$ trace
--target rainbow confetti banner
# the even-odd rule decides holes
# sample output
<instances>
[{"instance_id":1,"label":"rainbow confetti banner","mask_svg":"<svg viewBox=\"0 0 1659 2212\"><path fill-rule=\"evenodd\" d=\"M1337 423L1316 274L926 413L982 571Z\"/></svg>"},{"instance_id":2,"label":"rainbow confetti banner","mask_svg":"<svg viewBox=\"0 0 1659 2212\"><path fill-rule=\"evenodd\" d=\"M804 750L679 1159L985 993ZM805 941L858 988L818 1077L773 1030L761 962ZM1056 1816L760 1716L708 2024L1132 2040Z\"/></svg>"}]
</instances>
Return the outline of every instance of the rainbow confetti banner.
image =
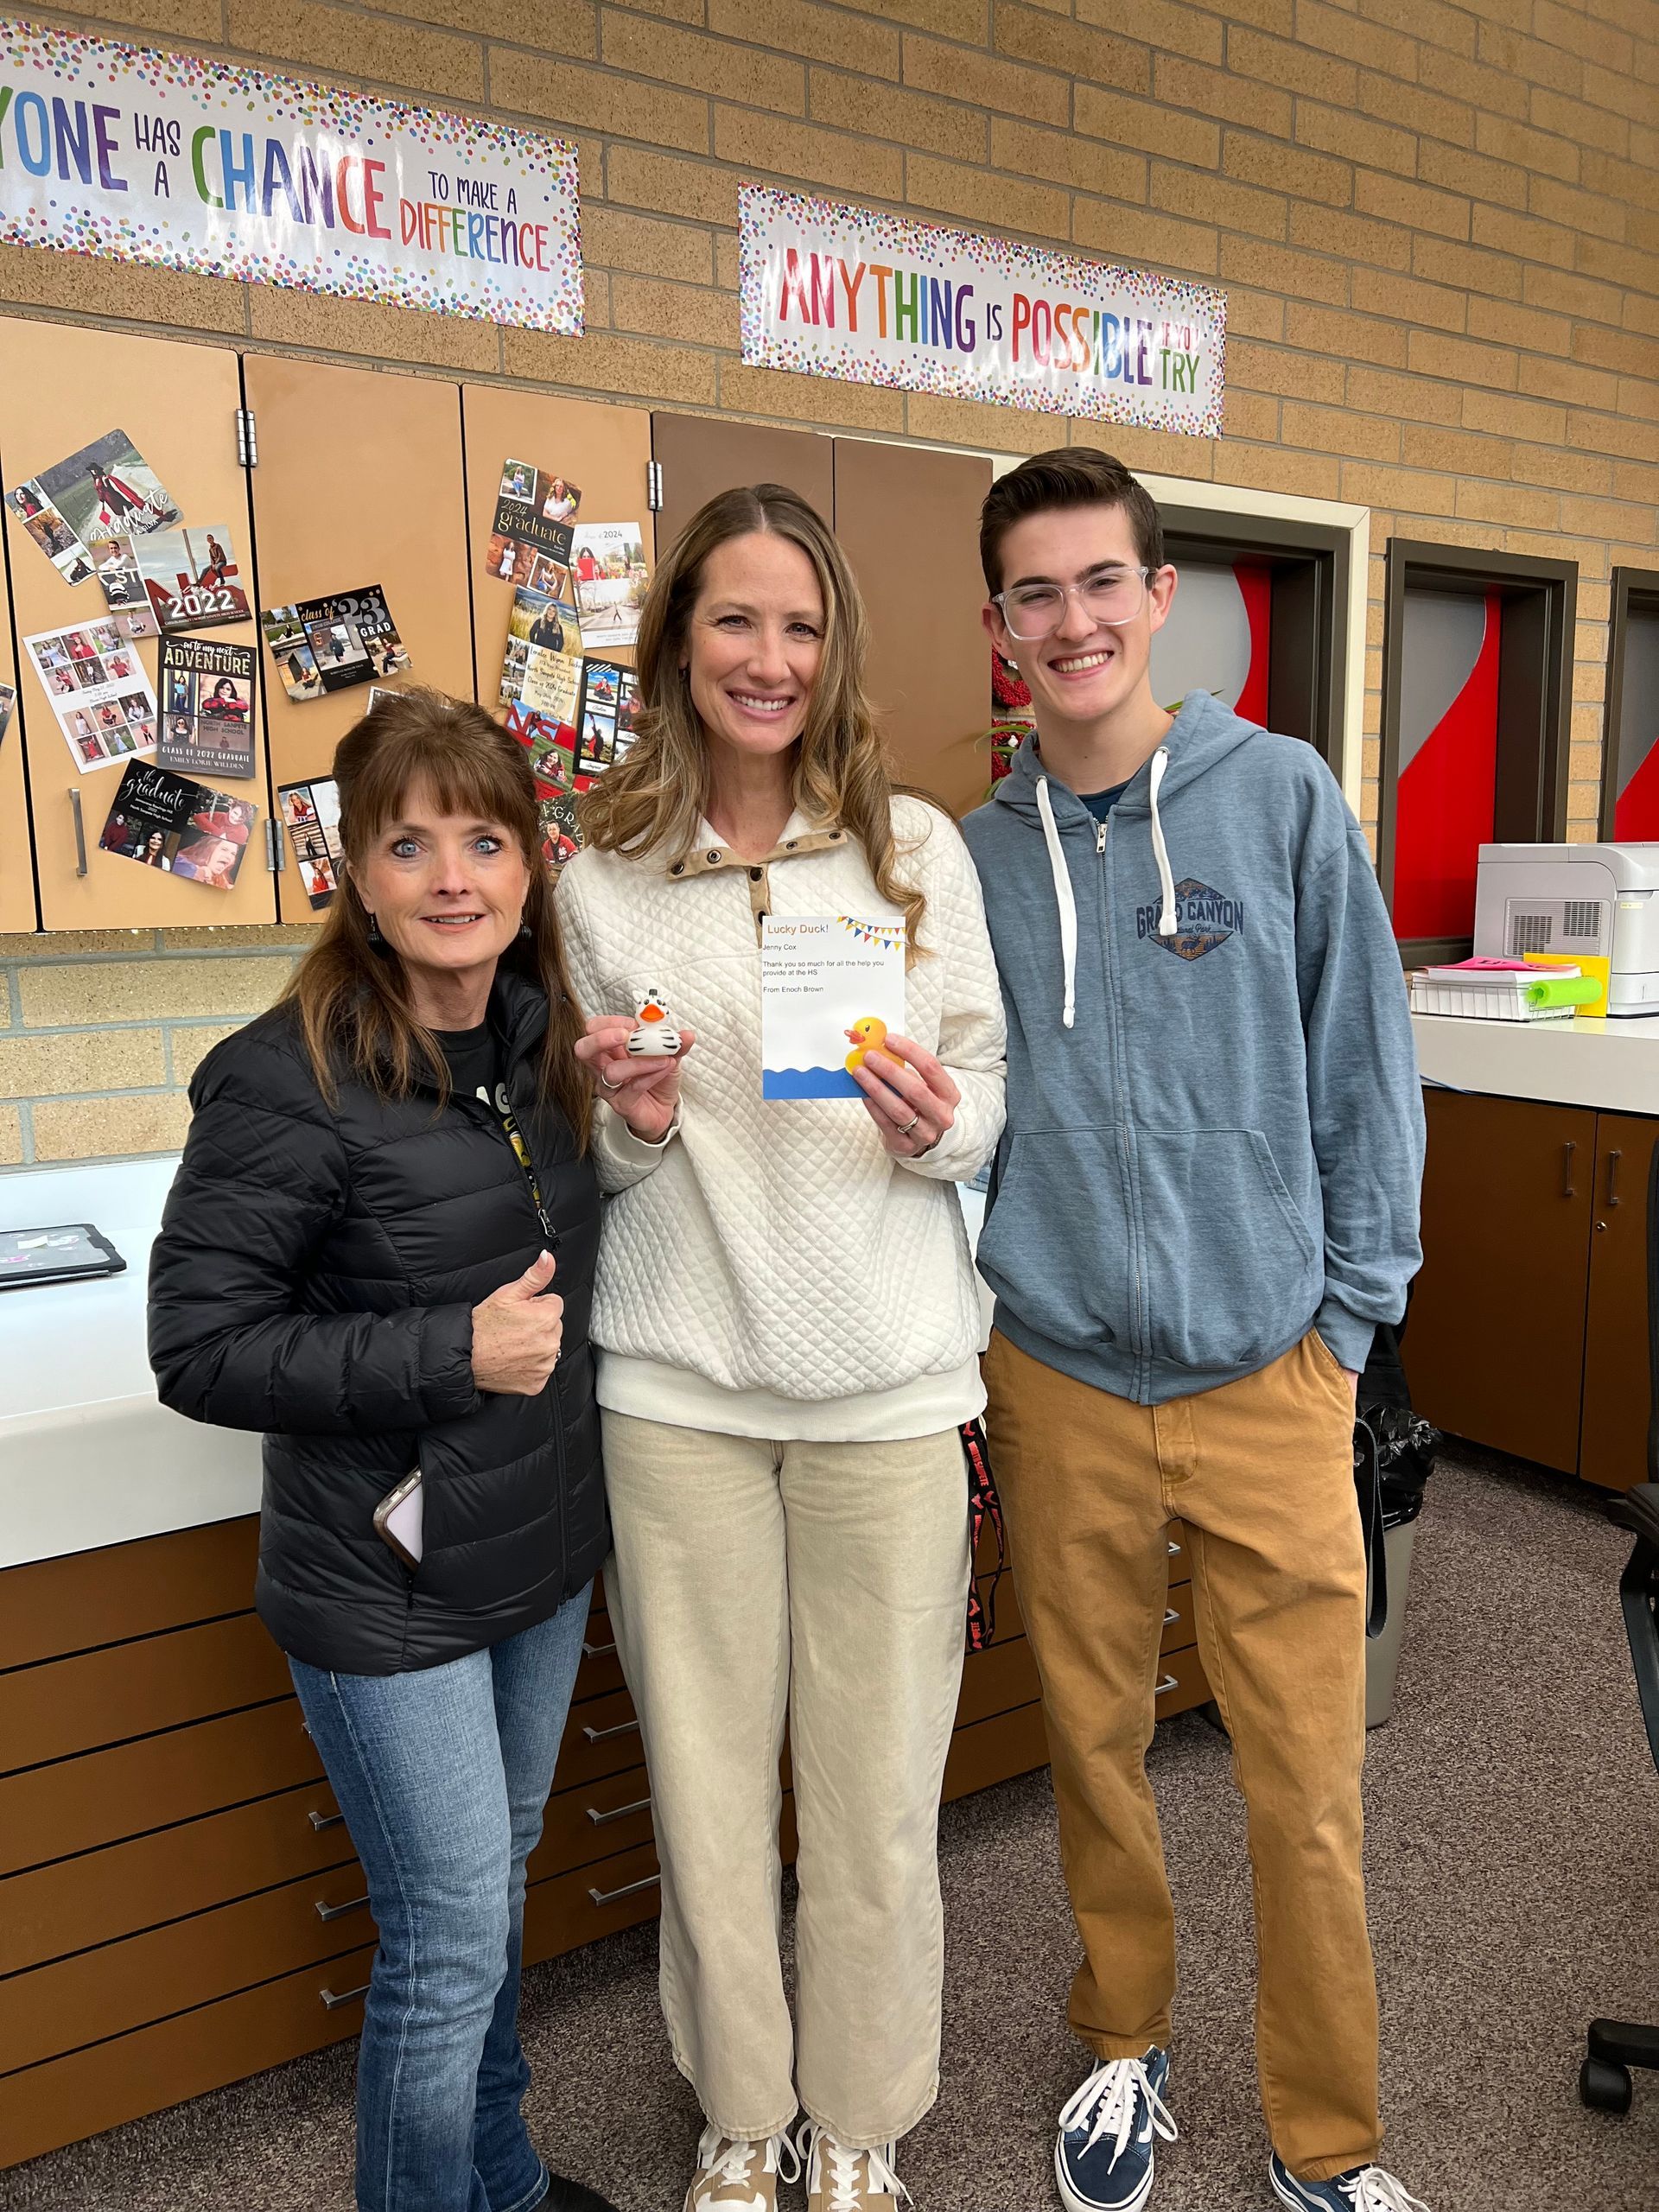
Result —
<instances>
[{"instance_id":1,"label":"rainbow confetti banner","mask_svg":"<svg viewBox=\"0 0 1659 2212\"><path fill-rule=\"evenodd\" d=\"M461 115L417 108L236 67L0 19L0 239L574 335L584 327L575 144Z\"/></svg>"},{"instance_id":2,"label":"rainbow confetti banner","mask_svg":"<svg viewBox=\"0 0 1659 2212\"><path fill-rule=\"evenodd\" d=\"M1217 289L760 186L740 187L741 352L746 364L1211 437L1222 435L1226 296Z\"/></svg>"}]
</instances>

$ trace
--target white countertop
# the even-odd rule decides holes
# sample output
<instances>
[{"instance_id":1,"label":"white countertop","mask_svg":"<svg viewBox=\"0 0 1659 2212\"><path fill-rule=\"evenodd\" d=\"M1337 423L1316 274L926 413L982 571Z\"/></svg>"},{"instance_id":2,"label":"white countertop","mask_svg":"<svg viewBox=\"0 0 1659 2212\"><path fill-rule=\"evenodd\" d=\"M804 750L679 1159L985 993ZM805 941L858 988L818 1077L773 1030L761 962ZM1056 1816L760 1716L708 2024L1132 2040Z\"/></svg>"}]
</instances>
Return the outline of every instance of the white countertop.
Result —
<instances>
[{"instance_id":1,"label":"white countertop","mask_svg":"<svg viewBox=\"0 0 1659 2212\"><path fill-rule=\"evenodd\" d=\"M1659 1116L1659 1016L1618 1019L1580 1016L1566 1020L1521 1023L1415 1014L1412 1020L1423 1078L1452 1089Z\"/></svg>"},{"instance_id":2,"label":"white countertop","mask_svg":"<svg viewBox=\"0 0 1659 2212\"><path fill-rule=\"evenodd\" d=\"M149 1249L178 1160L175 1155L154 1160L54 1167L0 1174L0 1227L32 1228L74 1222L93 1222L128 1264L121 1275L0 1293L0 1567L99 1547L256 1511L262 1473L258 1436L189 1421L158 1403L146 1353L145 1304Z\"/></svg>"},{"instance_id":3,"label":"white countertop","mask_svg":"<svg viewBox=\"0 0 1659 2212\"><path fill-rule=\"evenodd\" d=\"M145 1313L149 1250L178 1160L170 1157L0 1174L0 1226L27 1229L75 1222L93 1222L128 1264L119 1276L0 1293L0 1568L218 1521L258 1510L261 1483L259 1437L190 1421L159 1404L147 1357ZM983 1198L964 1188L959 1192L971 1243L983 1217ZM982 1344L994 1301L982 1281Z\"/></svg>"}]
</instances>

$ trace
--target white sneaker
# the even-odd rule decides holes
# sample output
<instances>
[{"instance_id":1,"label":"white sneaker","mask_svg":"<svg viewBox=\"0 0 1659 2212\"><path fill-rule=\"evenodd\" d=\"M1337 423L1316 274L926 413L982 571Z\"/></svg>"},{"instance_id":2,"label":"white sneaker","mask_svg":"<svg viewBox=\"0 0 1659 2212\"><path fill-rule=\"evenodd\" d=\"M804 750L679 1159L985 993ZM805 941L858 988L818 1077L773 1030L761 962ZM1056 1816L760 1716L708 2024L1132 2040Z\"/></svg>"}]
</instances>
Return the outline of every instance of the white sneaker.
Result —
<instances>
[{"instance_id":1,"label":"white sneaker","mask_svg":"<svg viewBox=\"0 0 1659 2212\"><path fill-rule=\"evenodd\" d=\"M817 2123L807 2121L796 2140L796 2149L806 2165L808 2212L897 2212L898 2199L910 2200L910 2193L893 2170L893 2142L878 2149L847 2149Z\"/></svg>"},{"instance_id":2,"label":"white sneaker","mask_svg":"<svg viewBox=\"0 0 1659 2212\"><path fill-rule=\"evenodd\" d=\"M699 2142L699 2164L685 2198L684 2212L775 2212L780 2165L785 2180L798 2180L801 2163L787 2133L762 2140L728 2139L712 2125L706 2126Z\"/></svg>"}]
</instances>

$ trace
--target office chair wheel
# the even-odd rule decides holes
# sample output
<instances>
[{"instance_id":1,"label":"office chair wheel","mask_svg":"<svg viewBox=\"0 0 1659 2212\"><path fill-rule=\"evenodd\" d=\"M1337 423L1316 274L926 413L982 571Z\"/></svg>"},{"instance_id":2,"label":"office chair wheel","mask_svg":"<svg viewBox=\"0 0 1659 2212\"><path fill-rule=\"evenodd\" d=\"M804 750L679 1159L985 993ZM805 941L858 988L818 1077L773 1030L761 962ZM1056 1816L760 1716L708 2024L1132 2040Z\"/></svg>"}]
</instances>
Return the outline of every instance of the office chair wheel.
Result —
<instances>
[{"instance_id":1,"label":"office chair wheel","mask_svg":"<svg viewBox=\"0 0 1659 2212\"><path fill-rule=\"evenodd\" d=\"M1587 2056L1581 2064L1580 2077L1580 2094L1582 2103L1592 2108L1623 2114L1630 2111L1632 2101L1632 2077L1628 2067Z\"/></svg>"}]
</instances>

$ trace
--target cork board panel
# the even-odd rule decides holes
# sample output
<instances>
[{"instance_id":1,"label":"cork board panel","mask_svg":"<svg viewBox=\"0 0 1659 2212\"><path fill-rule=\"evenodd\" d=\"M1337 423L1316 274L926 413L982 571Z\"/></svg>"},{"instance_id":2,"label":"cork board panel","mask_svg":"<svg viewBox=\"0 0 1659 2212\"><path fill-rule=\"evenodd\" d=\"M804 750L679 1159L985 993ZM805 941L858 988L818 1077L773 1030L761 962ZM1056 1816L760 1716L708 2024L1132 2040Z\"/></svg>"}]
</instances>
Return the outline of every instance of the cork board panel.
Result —
<instances>
[{"instance_id":1,"label":"cork board panel","mask_svg":"<svg viewBox=\"0 0 1659 2212\"><path fill-rule=\"evenodd\" d=\"M469 385L462 387L471 574L474 606L476 699L492 712L497 711L503 652L513 597L512 586L486 573L485 565L505 460L514 459L566 478L581 489L577 523L638 522L647 563L654 568L653 517L647 505L647 467L652 456L650 415L647 410L503 387ZM632 648L595 646L599 657L632 664Z\"/></svg>"},{"instance_id":2,"label":"cork board panel","mask_svg":"<svg viewBox=\"0 0 1659 2212\"><path fill-rule=\"evenodd\" d=\"M960 817L988 796L990 760L982 740L990 721L990 648L979 617L985 591L977 554L980 508L992 482L988 458L840 438L835 440L835 529L858 577L871 625L867 682L898 779L928 791Z\"/></svg>"},{"instance_id":3,"label":"cork board panel","mask_svg":"<svg viewBox=\"0 0 1659 2212\"><path fill-rule=\"evenodd\" d=\"M259 608L378 585L412 663L393 687L423 684L463 697L471 696L473 651L459 391L453 383L252 354L245 361L247 399L257 424L258 461L251 475ZM329 773L335 745L367 709L368 685L346 688L302 703L290 700L263 645L261 654L273 785ZM313 915L290 851L278 881L281 919L305 921Z\"/></svg>"},{"instance_id":4,"label":"cork board panel","mask_svg":"<svg viewBox=\"0 0 1659 2212\"><path fill-rule=\"evenodd\" d=\"M240 399L238 357L227 350L43 322L0 319L0 480L10 489L117 427L126 432L191 526L226 524L251 600L253 588L246 478L238 463L234 416ZM272 881L266 869L263 818L267 804L263 743L256 728L254 779L226 785L258 806L262 817L232 888L222 893L97 849L122 774L118 764L82 772L73 761L32 666L20 675L21 735L32 805L41 918L47 931L265 923L276 918ZM20 519L8 510L4 518L16 636L100 620L107 612L96 580L70 586L29 537ZM252 620L204 632L215 642L255 645ZM160 642L150 638L133 648L155 688ZM79 795L86 872L79 874L73 797Z\"/></svg>"},{"instance_id":5,"label":"cork board panel","mask_svg":"<svg viewBox=\"0 0 1659 2212\"><path fill-rule=\"evenodd\" d=\"M31 933L36 927L34 860L25 785L24 751L21 715L15 707L10 722L0 734L0 933ZM16 686L8 580L0 564L0 685Z\"/></svg>"}]
</instances>

